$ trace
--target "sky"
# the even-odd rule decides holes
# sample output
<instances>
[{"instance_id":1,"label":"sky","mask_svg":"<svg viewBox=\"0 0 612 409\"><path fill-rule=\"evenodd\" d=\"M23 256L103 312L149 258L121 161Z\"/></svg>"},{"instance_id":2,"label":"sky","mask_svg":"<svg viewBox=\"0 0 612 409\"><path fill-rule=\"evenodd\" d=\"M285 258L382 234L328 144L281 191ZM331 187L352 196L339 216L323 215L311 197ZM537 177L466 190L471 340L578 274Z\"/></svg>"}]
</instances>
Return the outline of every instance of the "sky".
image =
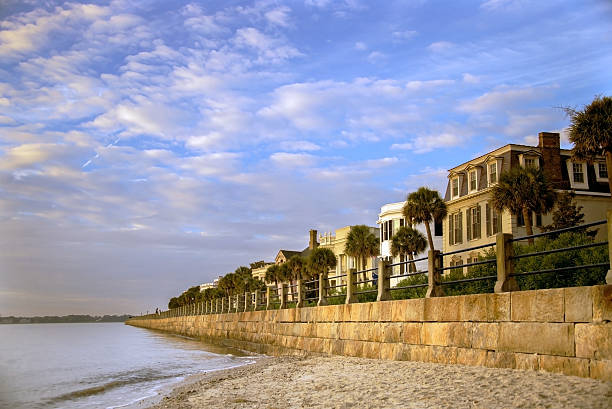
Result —
<instances>
[{"instance_id":1,"label":"sky","mask_svg":"<svg viewBox=\"0 0 612 409\"><path fill-rule=\"evenodd\" d=\"M475 1L323 0L286 1L95 1L90 3L0 0L0 315L135 314L166 307L169 298L256 260L271 261L280 249L302 250L307 245L309 228L324 232L355 224L375 225L382 204L403 201L408 193L423 185L445 192L448 169L507 143L536 144L538 131L559 131L565 147L568 121L561 106L582 107L598 95L612 95L612 3L604 0L567 1L485 0Z\"/></svg>"}]
</instances>

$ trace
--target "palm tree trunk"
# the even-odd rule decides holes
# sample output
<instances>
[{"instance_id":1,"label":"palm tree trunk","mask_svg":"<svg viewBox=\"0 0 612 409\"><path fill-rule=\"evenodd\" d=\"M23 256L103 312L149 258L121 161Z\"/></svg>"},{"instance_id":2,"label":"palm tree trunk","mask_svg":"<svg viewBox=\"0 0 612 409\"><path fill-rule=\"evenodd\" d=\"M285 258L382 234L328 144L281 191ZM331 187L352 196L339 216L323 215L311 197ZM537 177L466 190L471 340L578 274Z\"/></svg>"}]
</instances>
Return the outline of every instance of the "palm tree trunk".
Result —
<instances>
[{"instance_id":1,"label":"palm tree trunk","mask_svg":"<svg viewBox=\"0 0 612 409\"><path fill-rule=\"evenodd\" d=\"M429 246L429 250L433 251L434 249L433 241L430 226L428 220L423 223L425 224L426 230Z\"/></svg>"},{"instance_id":2,"label":"palm tree trunk","mask_svg":"<svg viewBox=\"0 0 612 409\"><path fill-rule=\"evenodd\" d=\"M527 208L523 208L522 211L523 216L525 224L526 232L527 235L529 236L533 235L533 233L531 215ZM529 246L534 244L534 239L529 237L528 242Z\"/></svg>"},{"instance_id":3,"label":"palm tree trunk","mask_svg":"<svg viewBox=\"0 0 612 409\"><path fill-rule=\"evenodd\" d=\"M608 176L609 186L611 194L612 194L612 176L611 178L610 173L612 170L612 151L606 151L606 156L605 154L606 160L606 166L608 170Z\"/></svg>"},{"instance_id":4,"label":"palm tree trunk","mask_svg":"<svg viewBox=\"0 0 612 409\"><path fill-rule=\"evenodd\" d=\"M411 273L416 272L416 266L413 262L409 264L409 272ZM409 252L408 254L408 258L410 261L414 260L414 258L412 252Z\"/></svg>"},{"instance_id":5,"label":"palm tree trunk","mask_svg":"<svg viewBox=\"0 0 612 409\"><path fill-rule=\"evenodd\" d=\"M367 262L365 257L363 257L362 260L362 271L366 269L367 266ZM367 273L364 271L362 274L362 280L360 281L364 281L367 280Z\"/></svg>"}]
</instances>

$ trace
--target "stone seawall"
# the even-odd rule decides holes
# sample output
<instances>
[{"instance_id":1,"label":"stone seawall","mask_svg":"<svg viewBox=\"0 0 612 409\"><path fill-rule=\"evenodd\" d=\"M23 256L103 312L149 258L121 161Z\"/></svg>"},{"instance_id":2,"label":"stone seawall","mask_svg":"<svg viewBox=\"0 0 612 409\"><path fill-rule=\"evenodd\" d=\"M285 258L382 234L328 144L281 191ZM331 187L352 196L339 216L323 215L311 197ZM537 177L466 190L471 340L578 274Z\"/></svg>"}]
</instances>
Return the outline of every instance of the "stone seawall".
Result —
<instances>
[{"instance_id":1,"label":"stone seawall","mask_svg":"<svg viewBox=\"0 0 612 409\"><path fill-rule=\"evenodd\" d=\"M402 360L548 371L612 381L612 285L419 299L389 301L304 308L176 317L159 319L130 319L125 323L135 326L166 331L199 338L255 352L273 355L312 353L354 356L383 359Z\"/></svg>"}]
</instances>

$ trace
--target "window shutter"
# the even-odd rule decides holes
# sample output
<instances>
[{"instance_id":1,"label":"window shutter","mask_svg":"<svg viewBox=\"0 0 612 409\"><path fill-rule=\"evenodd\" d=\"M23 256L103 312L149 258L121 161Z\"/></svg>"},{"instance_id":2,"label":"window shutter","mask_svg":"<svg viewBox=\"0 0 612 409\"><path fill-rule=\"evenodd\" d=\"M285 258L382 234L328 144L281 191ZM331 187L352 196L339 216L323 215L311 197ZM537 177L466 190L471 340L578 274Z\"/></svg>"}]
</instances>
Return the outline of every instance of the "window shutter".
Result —
<instances>
[{"instance_id":1,"label":"window shutter","mask_svg":"<svg viewBox=\"0 0 612 409\"><path fill-rule=\"evenodd\" d=\"M487 236L491 236L492 235L491 214L491 209L489 203L487 203L486 206L486 216L485 214L486 220L486 232Z\"/></svg>"},{"instance_id":2,"label":"window shutter","mask_svg":"<svg viewBox=\"0 0 612 409\"><path fill-rule=\"evenodd\" d=\"M502 231L502 216L503 212L498 212L497 215L497 233L503 232Z\"/></svg>"},{"instance_id":3,"label":"window shutter","mask_svg":"<svg viewBox=\"0 0 612 409\"><path fill-rule=\"evenodd\" d=\"M458 214L458 225L457 230L458 232L458 236L455 241L457 243L462 243L462 236L463 238L462 231L462 214L460 211Z\"/></svg>"},{"instance_id":4,"label":"window shutter","mask_svg":"<svg viewBox=\"0 0 612 409\"><path fill-rule=\"evenodd\" d=\"M454 227L453 223L454 215L449 215L449 226L448 231L449 241L449 245L453 245L454 243L454 236L455 234Z\"/></svg>"},{"instance_id":5,"label":"window shutter","mask_svg":"<svg viewBox=\"0 0 612 409\"><path fill-rule=\"evenodd\" d=\"M467 236L467 240L471 240L472 238L472 234L471 215L471 209L467 209L466 212L466 220Z\"/></svg>"},{"instance_id":6,"label":"window shutter","mask_svg":"<svg viewBox=\"0 0 612 409\"><path fill-rule=\"evenodd\" d=\"M481 238L481 206L479 205L477 205L476 210L477 214L476 227L476 231L474 235L474 238Z\"/></svg>"},{"instance_id":7,"label":"window shutter","mask_svg":"<svg viewBox=\"0 0 612 409\"><path fill-rule=\"evenodd\" d=\"M389 230L389 239L391 239L392 238L394 234L393 225L393 219L388 222L390 223Z\"/></svg>"}]
</instances>

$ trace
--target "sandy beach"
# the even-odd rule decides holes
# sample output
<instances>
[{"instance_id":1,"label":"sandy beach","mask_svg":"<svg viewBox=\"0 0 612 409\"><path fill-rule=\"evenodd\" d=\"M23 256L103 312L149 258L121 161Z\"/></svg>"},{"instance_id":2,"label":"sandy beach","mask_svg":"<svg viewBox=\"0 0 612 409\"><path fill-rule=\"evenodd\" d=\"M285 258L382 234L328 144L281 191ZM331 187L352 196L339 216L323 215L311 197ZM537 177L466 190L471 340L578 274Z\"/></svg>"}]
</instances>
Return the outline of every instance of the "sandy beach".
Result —
<instances>
[{"instance_id":1,"label":"sandy beach","mask_svg":"<svg viewBox=\"0 0 612 409\"><path fill-rule=\"evenodd\" d=\"M150 409L221 408L241 409L252 408L271 409L292 408L503 408L612 408L612 383L551 373L400 361L389 361L342 357L282 357L278 358L260 358L257 364L191 377Z\"/></svg>"}]
</instances>

